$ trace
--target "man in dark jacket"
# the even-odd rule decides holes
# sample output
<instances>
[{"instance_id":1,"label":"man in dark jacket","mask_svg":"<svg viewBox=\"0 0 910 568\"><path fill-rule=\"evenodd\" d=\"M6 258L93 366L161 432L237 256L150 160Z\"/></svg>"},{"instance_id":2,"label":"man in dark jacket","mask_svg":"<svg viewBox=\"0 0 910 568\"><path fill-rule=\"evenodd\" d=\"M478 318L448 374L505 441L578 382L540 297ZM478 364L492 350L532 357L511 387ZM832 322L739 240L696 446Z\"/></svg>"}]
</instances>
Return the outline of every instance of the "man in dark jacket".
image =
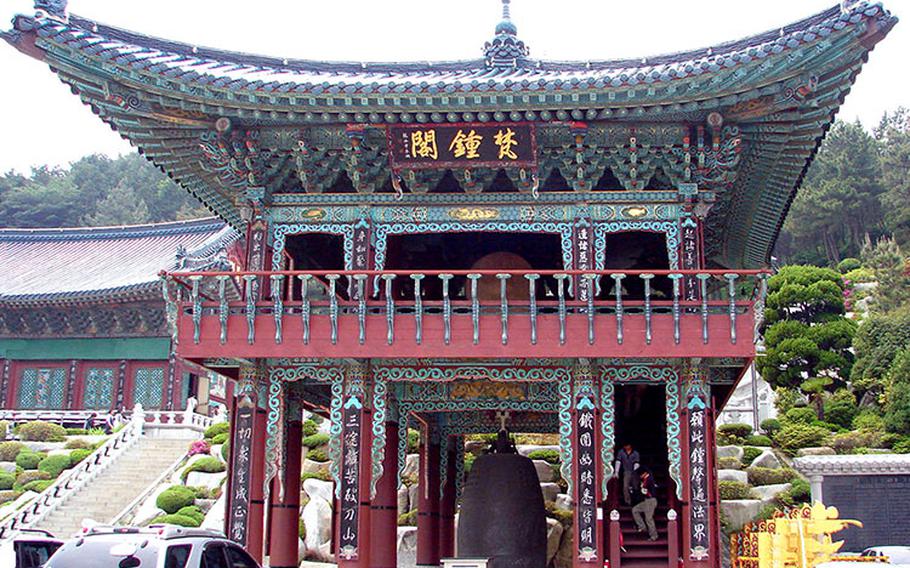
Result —
<instances>
[{"instance_id":1,"label":"man in dark jacket","mask_svg":"<svg viewBox=\"0 0 910 568\"><path fill-rule=\"evenodd\" d=\"M658 536L654 520L654 515L657 504L656 491L657 487L650 472L645 468L641 468L639 472L639 482L637 485L638 489L634 494L634 499L636 502L632 509L633 517L639 532L644 532L646 529L649 534L649 540L653 541L657 540Z\"/></svg>"},{"instance_id":2,"label":"man in dark jacket","mask_svg":"<svg viewBox=\"0 0 910 568\"><path fill-rule=\"evenodd\" d=\"M622 477L622 488L623 500L626 505L631 505L636 487L640 460L639 453L635 451L631 443L625 443L623 447L617 452L614 470L614 477L618 477L621 471Z\"/></svg>"}]
</instances>

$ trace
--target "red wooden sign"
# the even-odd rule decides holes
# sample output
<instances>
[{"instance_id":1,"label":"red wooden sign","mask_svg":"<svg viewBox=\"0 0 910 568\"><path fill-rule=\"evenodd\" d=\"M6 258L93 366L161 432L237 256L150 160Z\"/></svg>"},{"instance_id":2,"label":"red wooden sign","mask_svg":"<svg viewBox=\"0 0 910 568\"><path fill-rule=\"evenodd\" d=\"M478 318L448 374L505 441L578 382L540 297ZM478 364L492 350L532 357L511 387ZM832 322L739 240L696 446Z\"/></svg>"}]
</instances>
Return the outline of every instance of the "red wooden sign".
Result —
<instances>
[{"instance_id":1,"label":"red wooden sign","mask_svg":"<svg viewBox=\"0 0 910 568\"><path fill-rule=\"evenodd\" d=\"M388 133L391 160L393 169L473 168L531 167L536 164L536 143L534 127L528 123L461 123L455 124L397 125L389 126Z\"/></svg>"}]
</instances>

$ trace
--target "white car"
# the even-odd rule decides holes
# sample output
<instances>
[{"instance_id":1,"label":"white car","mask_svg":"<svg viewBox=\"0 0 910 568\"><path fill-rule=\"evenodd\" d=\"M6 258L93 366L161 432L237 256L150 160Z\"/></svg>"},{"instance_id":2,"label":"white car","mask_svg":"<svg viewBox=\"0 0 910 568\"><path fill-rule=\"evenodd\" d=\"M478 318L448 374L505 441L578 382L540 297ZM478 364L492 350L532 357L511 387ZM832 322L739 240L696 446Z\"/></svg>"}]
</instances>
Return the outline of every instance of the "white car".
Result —
<instances>
[{"instance_id":1,"label":"white car","mask_svg":"<svg viewBox=\"0 0 910 568\"><path fill-rule=\"evenodd\" d=\"M0 566L20 568L38 568L43 565L64 542L54 537L51 533L37 529L19 529L15 537L4 541L0 546Z\"/></svg>"},{"instance_id":2,"label":"white car","mask_svg":"<svg viewBox=\"0 0 910 568\"><path fill-rule=\"evenodd\" d=\"M910 566L910 546L877 546L866 549L859 555L863 557L887 557L888 561L891 565L899 565Z\"/></svg>"},{"instance_id":3,"label":"white car","mask_svg":"<svg viewBox=\"0 0 910 568\"><path fill-rule=\"evenodd\" d=\"M858 555L857 558L864 557L869 560L859 561L846 560L827 562L816 565L815 568L910 568L910 547L906 546L877 546L868 548ZM875 562L872 558L879 560Z\"/></svg>"}]
</instances>

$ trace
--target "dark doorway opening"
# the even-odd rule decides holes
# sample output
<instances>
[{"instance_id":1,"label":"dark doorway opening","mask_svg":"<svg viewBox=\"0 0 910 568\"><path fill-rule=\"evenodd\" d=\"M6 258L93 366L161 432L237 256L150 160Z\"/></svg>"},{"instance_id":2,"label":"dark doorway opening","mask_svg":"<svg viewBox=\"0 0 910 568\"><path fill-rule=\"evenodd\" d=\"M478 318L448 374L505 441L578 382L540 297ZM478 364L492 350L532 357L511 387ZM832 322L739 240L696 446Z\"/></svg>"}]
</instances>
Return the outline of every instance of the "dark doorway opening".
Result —
<instances>
[{"instance_id":1,"label":"dark doorway opening","mask_svg":"<svg viewBox=\"0 0 910 568\"><path fill-rule=\"evenodd\" d=\"M610 233L606 234L605 255L605 268L620 270L666 270L670 269L665 235L661 233L641 231L629 231L631 232ZM644 281L636 275L628 275L622 282L622 299L640 301L644 299ZM670 279L665 276L658 276L651 280L651 300L672 300L672 284ZM612 298L615 292L613 283L608 278L606 286L602 286L601 299Z\"/></svg>"},{"instance_id":2,"label":"dark doorway opening","mask_svg":"<svg viewBox=\"0 0 910 568\"><path fill-rule=\"evenodd\" d=\"M306 233L304 234L288 235L285 242L284 263L288 270L308 271L344 270L343 236L321 233ZM323 277L317 278L322 284L311 284L312 292L318 296L322 294L329 281ZM297 300L301 299L301 281L295 278L291 283L293 299ZM337 292L342 297L347 297L347 279L343 278L338 281Z\"/></svg>"}]
</instances>

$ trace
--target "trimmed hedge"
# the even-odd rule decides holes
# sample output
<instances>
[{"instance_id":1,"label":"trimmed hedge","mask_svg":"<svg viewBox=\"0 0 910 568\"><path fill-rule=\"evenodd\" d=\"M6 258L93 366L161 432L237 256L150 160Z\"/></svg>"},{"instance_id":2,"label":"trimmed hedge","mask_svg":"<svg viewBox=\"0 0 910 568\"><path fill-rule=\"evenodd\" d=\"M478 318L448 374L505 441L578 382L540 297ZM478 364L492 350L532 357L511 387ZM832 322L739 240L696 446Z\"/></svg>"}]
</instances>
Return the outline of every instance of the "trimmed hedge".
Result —
<instances>
[{"instance_id":1,"label":"trimmed hedge","mask_svg":"<svg viewBox=\"0 0 910 568\"><path fill-rule=\"evenodd\" d=\"M64 447L66 449L70 449L75 450L80 449L95 450L95 445L85 440L76 438L78 439L72 439L67 441Z\"/></svg>"},{"instance_id":2,"label":"trimmed hedge","mask_svg":"<svg viewBox=\"0 0 910 568\"><path fill-rule=\"evenodd\" d=\"M16 476L11 473L4 471L0 472L0 490L4 491L12 489L14 485L16 480Z\"/></svg>"},{"instance_id":3,"label":"trimmed hedge","mask_svg":"<svg viewBox=\"0 0 910 568\"><path fill-rule=\"evenodd\" d=\"M742 482L734 481L721 481L717 484L721 500L733 500L754 499L754 493L750 487Z\"/></svg>"},{"instance_id":4,"label":"trimmed hedge","mask_svg":"<svg viewBox=\"0 0 910 568\"><path fill-rule=\"evenodd\" d=\"M0 442L0 461L7 462L11 462L15 461L17 456L25 447L23 443L12 441L5 442Z\"/></svg>"},{"instance_id":5,"label":"trimmed hedge","mask_svg":"<svg viewBox=\"0 0 910 568\"><path fill-rule=\"evenodd\" d=\"M761 431L764 431L767 436L772 437L776 432L780 430L781 426L781 422L777 419L773 418L763 420L760 424Z\"/></svg>"},{"instance_id":6,"label":"trimmed hedge","mask_svg":"<svg viewBox=\"0 0 910 568\"><path fill-rule=\"evenodd\" d=\"M745 447L743 455L742 460L743 465L747 467L760 455L763 453L763 450L755 447Z\"/></svg>"},{"instance_id":7,"label":"trimmed hedge","mask_svg":"<svg viewBox=\"0 0 910 568\"><path fill-rule=\"evenodd\" d=\"M420 433L415 430L409 429L407 433L407 453L417 453L419 449L420 439Z\"/></svg>"},{"instance_id":8,"label":"trimmed hedge","mask_svg":"<svg viewBox=\"0 0 910 568\"><path fill-rule=\"evenodd\" d=\"M756 486L779 484L791 482L794 478L798 478L796 472L788 468L779 468L751 467L747 469L749 484Z\"/></svg>"},{"instance_id":9,"label":"trimmed hedge","mask_svg":"<svg viewBox=\"0 0 910 568\"><path fill-rule=\"evenodd\" d=\"M774 441L786 452L792 454L799 449L809 447L816 447L826 445L831 435L827 429L818 426L799 423L790 423L782 427L780 431L775 434Z\"/></svg>"},{"instance_id":10,"label":"trimmed hedge","mask_svg":"<svg viewBox=\"0 0 910 568\"><path fill-rule=\"evenodd\" d=\"M718 434L730 436L738 438L744 438L752 434L752 426L742 423L735 423L731 424L724 424L717 427Z\"/></svg>"},{"instance_id":11,"label":"trimmed hedge","mask_svg":"<svg viewBox=\"0 0 910 568\"><path fill-rule=\"evenodd\" d=\"M89 449L77 449L70 452L69 457L70 463L70 467L73 467L82 461L89 456L93 451Z\"/></svg>"},{"instance_id":12,"label":"trimmed hedge","mask_svg":"<svg viewBox=\"0 0 910 568\"><path fill-rule=\"evenodd\" d=\"M66 435L66 430L61 426L47 422L37 421L32 421L18 426L18 434L20 438L25 441L56 442L64 442Z\"/></svg>"},{"instance_id":13,"label":"trimmed hedge","mask_svg":"<svg viewBox=\"0 0 910 568\"><path fill-rule=\"evenodd\" d=\"M210 456L208 457L203 457L185 468L182 474L182 479L185 481L190 472L213 473L219 473L225 471L226 467L224 463L219 459L215 457Z\"/></svg>"},{"instance_id":14,"label":"trimmed hedge","mask_svg":"<svg viewBox=\"0 0 910 568\"><path fill-rule=\"evenodd\" d=\"M302 445L309 448L316 448L320 446L326 445L329 441L329 435L324 433L318 433L305 437L302 441Z\"/></svg>"},{"instance_id":15,"label":"trimmed hedge","mask_svg":"<svg viewBox=\"0 0 910 568\"><path fill-rule=\"evenodd\" d=\"M743 464L740 460L734 457L723 457L718 459L718 469L735 469L737 470L742 469Z\"/></svg>"},{"instance_id":16,"label":"trimmed hedge","mask_svg":"<svg viewBox=\"0 0 910 568\"><path fill-rule=\"evenodd\" d=\"M306 453L306 458L312 461L319 462L325 462L329 461L325 451L318 449L311 449Z\"/></svg>"},{"instance_id":17,"label":"trimmed hedge","mask_svg":"<svg viewBox=\"0 0 910 568\"><path fill-rule=\"evenodd\" d=\"M37 469L39 464L47 455L44 453L35 452L25 449L17 455L15 461L16 465L24 470L33 470Z\"/></svg>"},{"instance_id":18,"label":"trimmed hedge","mask_svg":"<svg viewBox=\"0 0 910 568\"><path fill-rule=\"evenodd\" d=\"M204 520L205 515L199 507L194 505L184 507L177 511L176 515L181 516L185 516L193 519L197 521L197 526L201 525Z\"/></svg>"},{"instance_id":19,"label":"trimmed hedge","mask_svg":"<svg viewBox=\"0 0 910 568\"><path fill-rule=\"evenodd\" d=\"M36 470L31 470L27 471L24 471L17 476L15 486L22 487L36 480L48 480L52 478L48 472Z\"/></svg>"},{"instance_id":20,"label":"trimmed hedge","mask_svg":"<svg viewBox=\"0 0 910 568\"><path fill-rule=\"evenodd\" d=\"M746 443L752 446L768 447L772 446L772 442L771 438L765 435L752 435L745 438L745 443Z\"/></svg>"},{"instance_id":21,"label":"trimmed hedge","mask_svg":"<svg viewBox=\"0 0 910 568\"><path fill-rule=\"evenodd\" d=\"M191 528L196 528L200 526L201 522L197 523L196 519L182 515L172 514L168 514L157 517L149 523L150 525L163 524L173 525Z\"/></svg>"},{"instance_id":22,"label":"trimmed hedge","mask_svg":"<svg viewBox=\"0 0 910 568\"><path fill-rule=\"evenodd\" d=\"M229 434L230 430L230 422L220 422L214 424L206 429L203 437L207 439L213 438L220 434Z\"/></svg>"},{"instance_id":23,"label":"trimmed hedge","mask_svg":"<svg viewBox=\"0 0 910 568\"><path fill-rule=\"evenodd\" d=\"M228 441L229 433L222 433L213 437L211 441L212 445L218 445L223 444Z\"/></svg>"},{"instance_id":24,"label":"trimmed hedge","mask_svg":"<svg viewBox=\"0 0 910 568\"><path fill-rule=\"evenodd\" d=\"M535 460L542 460L552 464L558 464L560 461L560 454L558 450L546 449L544 450L534 450L528 454L528 458Z\"/></svg>"},{"instance_id":25,"label":"trimmed hedge","mask_svg":"<svg viewBox=\"0 0 910 568\"><path fill-rule=\"evenodd\" d=\"M839 454L850 454L859 448L880 447L882 440L882 436L880 432L868 430L858 430L836 434L830 438L830 446Z\"/></svg>"},{"instance_id":26,"label":"trimmed hedge","mask_svg":"<svg viewBox=\"0 0 910 568\"><path fill-rule=\"evenodd\" d=\"M1 505L14 500L21 495L21 491L9 490L4 491L0 491L0 505Z\"/></svg>"},{"instance_id":27,"label":"trimmed hedge","mask_svg":"<svg viewBox=\"0 0 910 568\"><path fill-rule=\"evenodd\" d=\"M809 425L818 419L816 412L812 408L806 407L795 407L787 411L785 415L785 422L792 424L802 424Z\"/></svg>"},{"instance_id":28,"label":"trimmed hedge","mask_svg":"<svg viewBox=\"0 0 910 568\"><path fill-rule=\"evenodd\" d=\"M323 471L318 472L303 472L301 475L301 484L307 479L316 479L324 481L332 481L330 473Z\"/></svg>"},{"instance_id":29,"label":"trimmed hedge","mask_svg":"<svg viewBox=\"0 0 910 568\"><path fill-rule=\"evenodd\" d=\"M318 426L314 420L310 419L306 419L302 424L302 433L304 437L311 436L318 432Z\"/></svg>"},{"instance_id":30,"label":"trimmed hedge","mask_svg":"<svg viewBox=\"0 0 910 568\"><path fill-rule=\"evenodd\" d=\"M221 446L221 454L222 458L225 462L229 462L230 452L230 442L228 441Z\"/></svg>"},{"instance_id":31,"label":"trimmed hedge","mask_svg":"<svg viewBox=\"0 0 910 568\"><path fill-rule=\"evenodd\" d=\"M70 459L70 455L54 455L44 458L38 465L38 469L47 472L54 478L58 477L62 471L71 467Z\"/></svg>"},{"instance_id":32,"label":"trimmed hedge","mask_svg":"<svg viewBox=\"0 0 910 568\"><path fill-rule=\"evenodd\" d=\"M187 487L180 485L173 485L162 492L156 499L156 506L171 515L175 513L184 507L192 505L195 501L196 496L194 491Z\"/></svg>"},{"instance_id":33,"label":"trimmed hedge","mask_svg":"<svg viewBox=\"0 0 910 568\"><path fill-rule=\"evenodd\" d=\"M22 487L22 491L33 491L37 493L41 493L42 492L54 483L54 480L35 480L30 482Z\"/></svg>"}]
</instances>

